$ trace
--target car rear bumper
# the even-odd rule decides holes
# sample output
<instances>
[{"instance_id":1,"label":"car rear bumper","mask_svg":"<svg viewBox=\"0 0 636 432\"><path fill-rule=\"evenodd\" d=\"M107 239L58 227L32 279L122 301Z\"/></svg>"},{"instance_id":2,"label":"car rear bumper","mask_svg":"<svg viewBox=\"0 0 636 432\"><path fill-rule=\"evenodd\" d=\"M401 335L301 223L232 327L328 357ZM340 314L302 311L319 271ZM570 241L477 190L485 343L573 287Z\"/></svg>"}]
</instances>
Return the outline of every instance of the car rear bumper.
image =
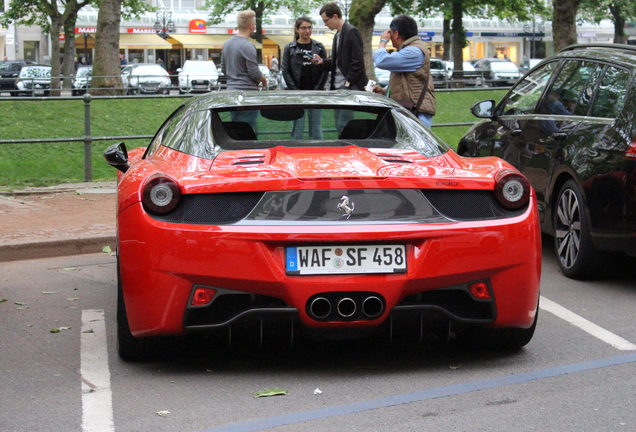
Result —
<instances>
[{"instance_id":1,"label":"car rear bumper","mask_svg":"<svg viewBox=\"0 0 636 432\"><path fill-rule=\"evenodd\" d=\"M212 330L235 324L243 319L268 317L293 318L309 329L372 329L398 316L417 316L469 325L486 325L527 328L532 324L538 300L541 265L541 243L536 206L533 202L522 216L503 220L426 225L243 226L190 225L161 222L149 217L138 202L120 213L118 221L118 252L123 290L131 331L136 336L181 334L194 330ZM381 243L406 244L408 269L404 274L326 275L298 276L286 274L284 247L294 245L319 245L376 244ZM337 312L322 320L313 315L309 305L317 298L326 298L335 309L342 299L349 299L359 308L370 297L380 298L382 304L380 313L338 318ZM209 309L188 306L195 287L208 287L221 293L225 303L214 301ZM475 300L465 291L468 284L484 280L493 295L491 301Z\"/></svg>"}]
</instances>

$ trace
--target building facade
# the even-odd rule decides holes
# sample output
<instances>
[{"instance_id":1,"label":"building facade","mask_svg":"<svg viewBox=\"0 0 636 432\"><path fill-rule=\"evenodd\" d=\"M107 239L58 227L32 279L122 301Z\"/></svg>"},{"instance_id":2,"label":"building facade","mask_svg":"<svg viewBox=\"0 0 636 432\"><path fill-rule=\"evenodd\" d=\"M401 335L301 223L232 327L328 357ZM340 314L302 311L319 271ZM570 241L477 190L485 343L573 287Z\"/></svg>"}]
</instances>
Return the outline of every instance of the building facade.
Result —
<instances>
[{"instance_id":1,"label":"building facade","mask_svg":"<svg viewBox=\"0 0 636 432\"><path fill-rule=\"evenodd\" d=\"M206 25L209 11L204 9L205 0L148 0L160 11L143 14L139 19L122 20L120 28L120 50L130 62L156 62L159 58L174 71L187 59L210 59L219 64L223 43L234 34L236 26L236 13L227 15L221 24L212 26ZM542 58L553 54L551 22L524 22L512 23L504 21L466 18L463 23L468 32L469 46L464 49L464 60L488 57L508 58L520 66L528 58ZM7 59L28 59L42 63L49 63L52 55L49 36L38 27L13 26L0 29L0 54ZM269 17L269 23L264 23L263 44L252 41L261 54L263 64L268 64L272 56L280 57L283 47L292 40L294 18L288 10L281 10ZM80 10L76 26L76 53L82 63L90 63L95 42L98 10L90 5ZM419 19L420 36L429 46L432 57L443 57L443 22L442 18ZM579 43L596 42L611 42L613 38L613 24L609 21L598 24L585 24L578 27ZM322 22L316 9L311 15L315 23L314 38L320 40L329 51L333 41L332 34ZM387 29L392 17L386 9L376 17L373 45L375 48L383 30ZM5 11L11 0L0 0L0 13ZM64 55L62 42L60 55Z\"/></svg>"}]
</instances>

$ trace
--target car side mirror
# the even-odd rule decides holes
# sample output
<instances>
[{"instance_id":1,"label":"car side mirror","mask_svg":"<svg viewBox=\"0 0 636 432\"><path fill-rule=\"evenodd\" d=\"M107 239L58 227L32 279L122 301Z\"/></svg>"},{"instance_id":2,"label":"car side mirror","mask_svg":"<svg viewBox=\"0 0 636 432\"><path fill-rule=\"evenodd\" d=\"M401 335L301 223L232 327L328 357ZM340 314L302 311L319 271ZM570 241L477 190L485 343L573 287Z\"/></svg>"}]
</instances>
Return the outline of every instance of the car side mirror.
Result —
<instances>
[{"instance_id":1,"label":"car side mirror","mask_svg":"<svg viewBox=\"0 0 636 432\"><path fill-rule=\"evenodd\" d=\"M122 141L121 143L114 144L110 146L105 150L104 155L106 162L111 166L125 173L130 167L128 160L127 150L125 145Z\"/></svg>"},{"instance_id":2,"label":"car side mirror","mask_svg":"<svg viewBox=\"0 0 636 432\"><path fill-rule=\"evenodd\" d=\"M476 103L471 109L471 113L475 116L479 118L493 118L495 109L495 100L487 100Z\"/></svg>"}]
</instances>

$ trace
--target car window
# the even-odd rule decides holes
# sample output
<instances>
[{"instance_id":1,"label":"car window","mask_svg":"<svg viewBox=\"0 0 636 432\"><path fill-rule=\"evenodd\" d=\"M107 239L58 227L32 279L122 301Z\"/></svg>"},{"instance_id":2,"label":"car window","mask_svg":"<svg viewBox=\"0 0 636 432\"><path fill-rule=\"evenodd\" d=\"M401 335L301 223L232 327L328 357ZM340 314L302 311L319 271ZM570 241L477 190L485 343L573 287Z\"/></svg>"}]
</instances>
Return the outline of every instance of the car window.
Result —
<instances>
[{"instance_id":1,"label":"car window","mask_svg":"<svg viewBox=\"0 0 636 432\"><path fill-rule=\"evenodd\" d=\"M556 61L547 63L540 68L534 71L512 88L507 98L500 107L499 111L500 115L527 114L535 113L535 109L543 91L546 87L551 77L558 66L559 62Z\"/></svg>"},{"instance_id":2,"label":"car window","mask_svg":"<svg viewBox=\"0 0 636 432\"><path fill-rule=\"evenodd\" d=\"M593 105L590 115L598 117L611 118L618 116L622 109L624 104L628 86L629 75L628 71L611 66L608 66L606 69L599 86L598 92Z\"/></svg>"},{"instance_id":3,"label":"car window","mask_svg":"<svg viewBox=\"0 0 636 432\"><path fill-rule=\"evenodd\" d=\"M356 107L348 109L343 107L336 110L332 106L326 107L317 106L310 110L301 106L273 107L254 106L248 109L232 107L193 111L182 109L172 115L162 127L155 137L147 154L152 154L160 146L166 146L185 153L212 160L219 152L227 150L250 149L269 149L277 146L294 147L303 147L316 145L337 147L353 145L366 148L389 148L415 151L427 157L436 157L448 151L448 147L425 129L417 119L400 113L389 107ZM322 139L310 139L305 132L303 139L293 139L294 121L306 117L316 118L317 114L322 120ZM345 115L347 122L337 126L335 119L335 111L339 111L339 116Z\"/></svg>"},{"instance_id":4,"label":"car window","mask_svg":"<svg viewBox=\"0 0 636 432\"><path fill-rule=\"evenodd\" d=\"M36 67L30 66L22 68L19 76L22 78L39 78L46 79L51 77L51 68L47 66L38 66Z\"/></svg>"},{"instance_id":5,"label":"car window","mask_svg":"<svg viewBox=\"0 0 636 432\"><path fill-rule=\"evenodd\" d=\"M554 81L543 103L544 108L540 112L555 114L564 114L551 112L547 106L554 100L559 100L568 112L577 115L587 115L588 98L582 96L589 92L582 90L593 88L593 84L599 75L600 71L597 63L589 61L566 61L563 67Z\"/></svg>"}]
</instances>

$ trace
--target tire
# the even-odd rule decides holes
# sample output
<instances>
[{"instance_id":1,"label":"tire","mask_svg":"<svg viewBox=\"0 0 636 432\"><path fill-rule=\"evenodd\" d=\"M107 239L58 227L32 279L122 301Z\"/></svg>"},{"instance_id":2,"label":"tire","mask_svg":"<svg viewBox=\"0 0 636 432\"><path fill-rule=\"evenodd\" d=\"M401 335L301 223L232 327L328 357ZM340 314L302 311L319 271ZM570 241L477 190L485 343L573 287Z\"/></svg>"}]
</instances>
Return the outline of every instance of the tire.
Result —
<instances>
[{"instance_id":1,"label":"tire","mask_svg":"<svg viewBox=\"0 0 636 432\"><path fill-rule=\"evenodd\" d=\"M560 270L566 277L574 279L586 279L602 277L606 274L609 263L609 254L597 250L592 241L589 229L589 223L581 192L574 180L568 180L561 188L558 194L555 206L552 210L552 218L554 233L554 244Z\"/></svg>"},{"instance_id":2,"label":"tire","mask_svg":"<svg viewBox=\"0 0 636 432\"><path fill-rule=\"evenodd\" d=\"M140 362L152 360L159 356L161 339L156 337L144 338L137 338L133 336L130 330L123 294L123 288L119 265L119 257L117 263L117 277L118 281L117 300L117 310L116 314L117 322L117 352L122 360L130 362Z\"/></svg>"},{"instance_id":3,"label":"tire","mask_svg":"<svg viewBox=\"0 0 636 432\"><path fill-rule=\"evenodd\" d=\"M492 351L515 351L520 349L529 343L533 336L537 325L539 310L538 305L537 307L533 323L528 329L518 328L472 328L457 334L458 339L476 349Z\"/></svg>"}]
</instances>

